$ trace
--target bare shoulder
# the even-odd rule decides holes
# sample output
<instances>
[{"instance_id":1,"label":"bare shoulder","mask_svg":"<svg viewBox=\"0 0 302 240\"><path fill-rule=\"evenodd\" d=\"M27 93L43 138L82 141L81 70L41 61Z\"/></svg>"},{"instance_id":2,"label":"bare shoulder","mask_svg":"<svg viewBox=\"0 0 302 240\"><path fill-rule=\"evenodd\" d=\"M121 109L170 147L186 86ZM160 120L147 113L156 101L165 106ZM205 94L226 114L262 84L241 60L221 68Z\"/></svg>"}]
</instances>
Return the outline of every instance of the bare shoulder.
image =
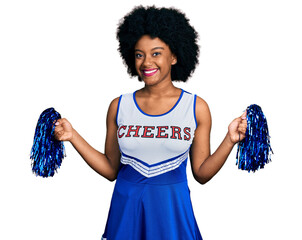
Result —
<instances>
[{"instance_id":1,"label":"bare shoulder","mask_svg":"<svg viewBox=\"0 0 302 240\"><path fill-rule=\"evenodd\" d=\"M196 96L196 110L199 110L204 111L209 109L207 102L202 98L198 96Z\"/></svg>"},{"instance_id":2,"label":"bare shoulder","mask_svg":"<svg viewBox=\"0 0 302 240\"><path fill-rule=\"evenodd\" d=\"M206 101L202 98L198 96L196 98L196 104L195 108L197 124L199 125L201 123L206 123L210 124L211 122L211 115L209 107Z\"/></svg>"},{"instance_id":3,"label":"bare shoulder","mask_svg":"<svg viewBox=\"0 0 302 240\"><path fill-rule=\"evenodd\" d=\"M117 98L114 98L111 102L109 106L109 109L113 108L116 109L118 108L118 105L120 97L115 97Z\"/></svg>"},{"instance_id":4,"label":"bare shoulder","mask_svg":"<svg viewBox=\"0 0 302 240\"><path fill-rule=\"evenodd\" d=\"M110 104L108 109L108 113L107 114L108 118L115 119L116 117L118 106L120 97L116 97L118 98L113 99Z\"/></svg>"}]
</instances>

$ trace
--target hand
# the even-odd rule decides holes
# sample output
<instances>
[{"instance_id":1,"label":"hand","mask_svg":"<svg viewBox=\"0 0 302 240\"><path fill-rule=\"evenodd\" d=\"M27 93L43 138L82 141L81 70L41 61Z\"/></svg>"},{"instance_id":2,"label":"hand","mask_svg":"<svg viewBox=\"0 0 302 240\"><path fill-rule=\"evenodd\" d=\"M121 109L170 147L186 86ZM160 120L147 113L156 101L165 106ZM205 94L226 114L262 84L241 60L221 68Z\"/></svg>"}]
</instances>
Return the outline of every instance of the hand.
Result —
<instances>
[{"instance_id":1,"label":"hand","mask_svg":"<svg viewBox=\"0 0 302 240\"><path fill-rule=\"evenodd\" d=\"M62 119L58 119L56 123L55 124L55 128L54 135L57 140L62 141L69 141L72 139L73 135L73 130L74 130L72 126L68 120L64 118Z\"/></svg>"},{"instance_id":2,"label":"hand","mask_svg":"<svg viewBox=\"0 0 302 240\"><path fill-rule=\"evenodd\" d=\"M247 112L245 111L241 116L233 120L230 124L228 128L228 134L232 143L234 144L244 139L247 126L247 122L246 118Z\"/></svg>"}]
</instances>

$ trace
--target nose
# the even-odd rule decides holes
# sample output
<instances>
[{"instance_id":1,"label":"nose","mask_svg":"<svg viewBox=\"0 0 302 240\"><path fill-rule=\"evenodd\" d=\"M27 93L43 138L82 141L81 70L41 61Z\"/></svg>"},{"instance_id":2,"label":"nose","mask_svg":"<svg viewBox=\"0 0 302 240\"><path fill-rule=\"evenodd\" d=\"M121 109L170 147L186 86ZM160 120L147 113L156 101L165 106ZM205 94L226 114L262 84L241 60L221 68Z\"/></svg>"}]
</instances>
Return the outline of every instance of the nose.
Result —
<instances>
[{"instance_id":1,"label":"nose","mask_svg":"<svg viewBox=\"0 0 302 240\"><path fill-rule=\"evenodd\" d=\"M152 65L152 57L148 55L146 55L142 64L143 69L144 68L151 67Z\"/></svg>"}]
</instances>

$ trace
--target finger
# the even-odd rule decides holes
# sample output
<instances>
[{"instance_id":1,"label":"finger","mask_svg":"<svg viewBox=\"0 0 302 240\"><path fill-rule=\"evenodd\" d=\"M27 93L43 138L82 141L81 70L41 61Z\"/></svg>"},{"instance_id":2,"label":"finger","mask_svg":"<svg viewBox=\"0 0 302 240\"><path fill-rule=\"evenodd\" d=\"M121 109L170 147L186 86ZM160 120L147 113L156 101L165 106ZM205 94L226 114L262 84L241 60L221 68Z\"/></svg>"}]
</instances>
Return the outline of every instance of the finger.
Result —
<instances>
[{"instance_id":1,"label":"finger","mask_svg":"<svg viewBox=\"0 0 302 240\"><path fill-rule=\"evenodd\" d=\"M56 127L57 126L60 125L60 121L59 120L61 119L56 119L58 120L54 120L53 123Z\"/></svg>"},{"instance_id":2,"label":"finger","mask_svg":"<svg viewBox=\"0 0 302 240\"><path fill-rule=\"evenodd\" d=\"M57 119L55 122L56 127L57 126L60 125L64 123L64 119L60 118L62 119Z\"/></svg>"},{"instance_id":3,"label":"finger","mask_svg":"<svg viewBox=\"0 0 302 240\"><path fill-rule=\"evenodd\" d=\"M246 128L247 126L247 120L243 120L241 119L238 125L238 127L241 127Z\"/></svg>"},{"instance_id":4,"label":"finger","mask_svg":"<svg viewBox=\"0 0 302 240\"><path fill-rule=\"evenodd\" d=\"M246 109L242 115L241 114L241 119L245 120L247 115L247 111Z\"/></svg>"},{"instance_id":5,"label":"finger","mask_svg":"<svg viewBox=\"0 0 302 240\"><path fill-rule=\"evenodd\" d=\"M245 127L246 129L247 125L247 121L246 120L242 120L239 124L239 127Z\"/></svg>"},{"instance_id":6,"label":"finger","mask_svg":"<svg viewBox=\"0 0 302 240\"><path fill-rule=\"evenodd\" d=\"M55 138L60 141L62 140L62 137L64 133L64 131L59 131L55 133Z\"/></svg>"},{"instance_id":7,"label":"finger","mask_svg":"<svg viewBox=\"0 0 302 240\"><path fill-rule=\"evenodd\" d=\"M245 126L244 125L240 125L238 128L238 133L240 133L240 135L245 136L246 130L247 130Z\"/></svg>"},{"instance_id":8,"label":"finger","mask_svg":"<svg viewBox=\"0 0 302 240\"><path fill-rule=\"evenodd\" d=\"M238 127L238 132L240 132L240 134L245 134L246 132L246 128L240 127L239 129Z\"/></svg>"},{"instance_id":9,"label":"finger","mask_svg":"<svg viewBox=\"0 0 302 240\"><path fill-rule=\"evenodd\" d=\"M56 126L55 129L55 133L59 132L63 130L63 127L61 126Z\"/></svg>"},{"instance_id":10,"label":"finger","mask_svg":"<svg viewBox=\"0 0 302 240\"><path fill-rule=\"evenodd\" d=\"M239 123L238 130L239 131L242 133L245 133L247 128L247 124L241 123L240 125Z\"/></svg>"}]
</instances>

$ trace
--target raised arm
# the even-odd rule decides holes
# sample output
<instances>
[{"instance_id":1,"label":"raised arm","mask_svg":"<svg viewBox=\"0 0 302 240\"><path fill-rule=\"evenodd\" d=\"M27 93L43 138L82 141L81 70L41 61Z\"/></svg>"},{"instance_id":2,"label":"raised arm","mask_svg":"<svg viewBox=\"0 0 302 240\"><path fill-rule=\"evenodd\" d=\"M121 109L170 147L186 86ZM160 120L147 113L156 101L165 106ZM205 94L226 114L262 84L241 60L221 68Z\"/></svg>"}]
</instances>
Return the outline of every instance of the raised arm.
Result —
<instances>
[{"instance_id":1,"label":"raised arm","mask_svg":"<svg viewBox=\"0 0 302 240\"><path fill-rule=\"evenodd\" d=\"M107 117L107 130L105 146L105 153L102 153L95 149L87 143L83 137L74 129L68 120L64 118L57 121L55 131L55 136L57 140L64 141L70 141L73 146L86 162L89 166L101 175L111 181L115 180L117 176L119 165L120 157L120 153L118 145L117 136L117 130L116 117L118 105L119 98L115 98L111 103L108 110Z\"/></svg>"},{"instance_id":2,"label":"raised arm","mask_svg":"<svg viewBox=\"0 0 302 240\"><path fill-rule=\"evenodd\" d=\"M206 102L202 98L197 97L196 104L196 113L197 127L195 132L195 136L191 148L190 155L192 170L194 177L199 183L204 184L207 182L221 169L235 144L239 141L239 137L241 140L245 137L246 125L246 112L240 117L233 120L228 127L228 131L225 137L220 145L215 152L211 155L210 146L211 116L209 108Z\"/></svg>"}]
</instances>

